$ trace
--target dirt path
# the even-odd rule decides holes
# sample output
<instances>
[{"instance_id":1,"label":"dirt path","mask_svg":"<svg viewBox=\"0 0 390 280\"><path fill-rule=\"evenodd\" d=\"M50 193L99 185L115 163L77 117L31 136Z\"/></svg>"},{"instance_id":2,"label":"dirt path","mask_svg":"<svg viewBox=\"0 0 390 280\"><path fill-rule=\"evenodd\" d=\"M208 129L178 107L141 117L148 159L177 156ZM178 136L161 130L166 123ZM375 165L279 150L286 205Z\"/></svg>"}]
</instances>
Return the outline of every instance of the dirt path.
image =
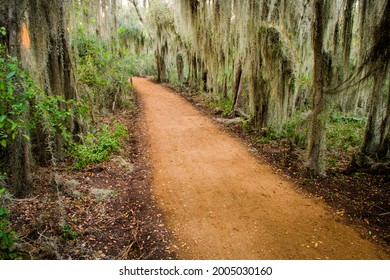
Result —
<instances>
[{"instance_id":1,"label":"dirt path","mask_svg":"<svg viewBox=\"0 0 390 280\"><path fill-rule=\"evenodd\" d=\"M274 173L268 165L259 162L240 141L221 131L207 118L185 101L168 90L143 78L134 78L133 83L144 104L153 170L153 191L159 205L165 213L168 225L176 236L172 245L180 259L389 259L388 255L380 248L368 241L361 239L356 230L336 221L320 200L307 198L295 190L292 183Z\"/></svg>"}]
</instances>

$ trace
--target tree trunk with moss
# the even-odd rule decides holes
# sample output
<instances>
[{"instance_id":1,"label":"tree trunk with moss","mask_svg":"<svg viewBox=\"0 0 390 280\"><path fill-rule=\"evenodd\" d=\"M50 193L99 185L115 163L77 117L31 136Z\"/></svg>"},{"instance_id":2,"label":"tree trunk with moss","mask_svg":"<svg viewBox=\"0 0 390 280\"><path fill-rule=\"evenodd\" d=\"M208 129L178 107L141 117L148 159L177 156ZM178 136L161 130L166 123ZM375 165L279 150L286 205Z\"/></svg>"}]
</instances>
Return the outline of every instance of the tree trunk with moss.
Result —
<instances>
[{"instance_id":1,"label":"tree trunk with moss","mask_svg":"<svg viewBox=\"0 0 390 280\"><path fill-rule=\"evenodd\" d=\"M182 54L178 53L176 57L176 61L177 73L178 81L181 85L184 81L184 72L183 74L184 68L184 63Z\"/></svg>"},{"instance_id":2,"label":"tree trunk with moss","mask_svg":"<svg viewBox=\"0 0 390 280\"><path fill-rule=\"evenodd\" d=\"M381 117L382 113L381 111L383 96L383 92L384 76L380 77L374 77L374 84L372 92L371 100L369 108L369 114L366 127L363 144L361 150L363 154L372 158L375 158L376 154L379 149L381 140L380 137L380 131Z\"/></svg>"},{"instance_id":3,"label":"tree trunk with moss","mask_svg":"<svg viewBox=\"0 0 390 280\"><path fill-rule=\"evenodd\" d=\"M166 73L166 69L165 60L163 54L160 53L162 52L156 51L155 58L156 58L157 72L157 82L160 83L164 82L166 78L165 77Z\"/></svg>"},{"instance_id":4,"label":"tree trunk with moss","mask_svg":"<svg viewBox=\"0 0 390 280\"><path fill-rule=\"evenodd\" d=\"M387 106L386 113L381 125L380 132L381 137L379 149L377 155L377 156L379 160L384 161L389 157L390 157L390 84L387 90Z\"/></svg>"},{"instance_id":5,"label":"tree trunk with moss","mask_svg":"<svg viewBox=\"0 0 390 280\"><path fill-rule=\"evenodd\" d=\"M38 90L35 94L42 94L41 98L46 98L46 94L53 96L60 96L67 100L78 101L75 77L66 23L66 9L72 2L56 0L52 1L19 0L6 2L6 9L2 9L1 19L5 22L7 33L7 43L9 55L19 58L21 66L29 72L32 78L44 92ZM21 128L16 138L12 140L9 149L8 165L12 188L17 196L27 195L31 190L32 182L31 170L33 161L31 144L33 140L33 157L39 160L60 159L64 156L64 137L58 129L55 133L44 129L46 122L51 122L43 117L37 121L35 133L29 137L30 133L27 128ZM83 128L81 119L77 115L68 118L64 124L71 136L81 132ZM33 110L26 104L27 110L19 117L26 123L31 122ZM69 104L59 103L60 109L67 111Z\"/></svg>"},{"instance_id":6,"label":"tree trunk with moss","mask_svg":"<svg viewBox=\"0 0 390 280\"><path fill-rule=\"evenodd\" d=\"M18 198L30 194L32 187L32 159L30 142L26 136L30 134L27 128L19 128L16 136L11 143L9 149L9 155L7 158L7 164L10 180L10 185L11 189ZM6 27L8 34L8 40L7 44L8 48L8 52L10 56L20 58L20 29L23 16L22 11L23 11L22 7L26 4L24 0L18 0L20 1L8 2L7 5L8 14ZM19 118L25 121L28 119L29 112L27 109ZM16 91L14 94L22 94ZM29 108L28 103L25 107Z\"/></svg>"},{"instance_id":7,"label":"tree trunk with moss","mask_svg":"<svg viewBox=\"0 0 390 280\"><path fill-rule=\"evenodd\" d=\"M370 24L374 27L371 39L371 46L367 54L362 54L361 63L357 70L355 78L363 76L360 81L366 81L372 78L373 84L371 94L369 100L369 107L368 118L362 146L360 152L363 157L363 162L368 157L372 161L384 161L388 160L389 151L390 109L390 88L387 86L390 80L390 15L390 0L384 0L379 21L375 24ZM361 27L363 30L367 23L361 22ZM367 1L363 1L367 7Z\"/></svg>"},{"instance_id":8,"label":"tree trunk with moss","mask_svg":"<svg viewBox=\"0 0 390 280\"><path fill-rule=\"evenodd\" d=\"M325 114L324 79L323 81L324 67L323 42L323 32L324 28L323 23L323 15L324 5L322 0L316 0L314 3L313 34L314 64L314 75L313 86L314 88L310 129L310 134L308 146L308 152L306 164L306 167L315 174L324 174L325 172L324 156L325 140Z\"/></svg>"},{"instance_id":9,"label":"tree trunk with moss","mask_svg":"<svg viewBox=\"0 0 390 280\"><path fill-rule=\"evenodd\" d=\"M36 64L29 65L33 76L36 80L41 81L41 87L45 89L48 94L54 96L62 96L66 100L71 100L78 101L78 96L76 88L76 82L69 41L69 35L66 24L66 14L67 2L58 0L45 2L30 0L27 11L28 15L28 20L27 24L32 41L31 50L31 55ZM50 154L43 155L43 158L51 157L52 164L64 158L64 145L66 141L60 131L57 131L55 135L45 138L54 143L38 142L37 152ZM84 125L80 117L76 114L68 119L65 125L68 131L72 135L76 135L80 133L84 130ZM61 109L65 110L70 108L65 108L66 104L60 104ZM53 148L47 149L48 145Z\"/></svg>"}]
</instances>

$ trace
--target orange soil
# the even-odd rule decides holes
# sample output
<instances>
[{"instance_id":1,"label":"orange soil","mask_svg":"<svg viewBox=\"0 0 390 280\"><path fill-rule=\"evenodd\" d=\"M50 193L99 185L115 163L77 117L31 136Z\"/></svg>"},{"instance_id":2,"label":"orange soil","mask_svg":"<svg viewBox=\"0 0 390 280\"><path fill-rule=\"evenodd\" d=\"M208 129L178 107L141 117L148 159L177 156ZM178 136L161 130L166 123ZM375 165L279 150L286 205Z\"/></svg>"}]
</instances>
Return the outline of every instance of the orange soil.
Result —
<instances>
[{"instance_id":1,"label":"orange soil","mask_svg":"<svg viewBox=\"0 0 390 280\"><path fill-rule=\"evenodd\" d=\"M145 111L145 119L153 169L153 193L159 205L166 215L167 223L175 235L171 244L180 259L389 259L389 255L377 245L361 238L357 230L338 221L321 200L308 197L297 190L292 183L274 172L270 166L256 159L242 142L223 132L190 104L167 89L142 78L133 78L134 86L144 105Z\"/></svg>"}]
</instances>

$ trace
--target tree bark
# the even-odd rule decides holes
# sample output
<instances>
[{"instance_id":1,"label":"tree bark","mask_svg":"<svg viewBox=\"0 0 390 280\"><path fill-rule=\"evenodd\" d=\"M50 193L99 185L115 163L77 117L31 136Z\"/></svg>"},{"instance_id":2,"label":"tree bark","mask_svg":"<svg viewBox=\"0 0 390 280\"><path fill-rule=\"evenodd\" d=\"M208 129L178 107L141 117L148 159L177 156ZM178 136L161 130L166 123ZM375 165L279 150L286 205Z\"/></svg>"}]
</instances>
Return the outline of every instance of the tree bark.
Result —
<instances>
[{"instance_id":1,"label":"tree bark","mask_svg":"<svg viewBox=\"0 0 390 280\"><path fill-rule=\"evenodd\" d=\"M204 70L202 74L202 81L203 87L203 91L206 92L208 91L208 71L206 70Z\"/></svg>"},{"instance_id":2,"label":"tree bark","mask_svg":"<svg viewBox=\"0 0 390 280\"><path fill-rule=\"evenodd\" d=\"M178 81L181 85L183 83L184 79L183 71L184 69L184 64L182 55L179 52L176 57L176 63L177 69Z\"/></svg>"},{"instance_id":3,"label":"tree bark","mask_svg":"<svg viewBox=\"0 0 390 280\"><path fill-rule=\"evenodd\" d=\"M343 42L343 51L344 65L344 69L345 71L349 71L349 65L351 49L352 40L353 36L352 31L354 18L353 15L353 9L355 2L355 0L347 0L345 5L344 15Z\"/></svg>"},{"instance_id":4,"label":"tree bark","mask_svg":"<svg viewBox=\"0 0 390 280\"><path fill-rule=\"evenodd\" d=\"M139 19L142 25L143 23L144 25L144 20L142 15L139 9L138 4L136 0L129 0L130 2L134 7Z\"/></svg>"},{"instance_id":5,"label":"tree bark","mask_svg":"<svg viewBox=\"0 0 390 280\"><path fill-rule=\"evenodd\" d=\"M24 128L19 128L17 136L11 143L9 149L10 154L7 165L9 169L10 176L11 188L17 197L21 197L30 194L32 187L32 176L31 171L32 165L31 146L29 140L22 135L29 135L28 129ZM8 2L8 24L7 28L8 32L8 51L11 57L20 57L20 29L22 22L22 11L26 1L20 0L13 2ZM27 109L22 115L18 117L26 121L29 113ZM19 94L17 91L15 94Z\"/></svg>"},{"instance_id":6,"label":"tree bark","mask_svg":"<svg viewBox=\"0 0 390 280\"><path fill-rule=\"evenodd\" d=\"M384 83L384 79L383 75L379 74L374 78L374 84L371 97L370 99L369 112L363 143L361 149L361 153L365 156L375 158L380 146L381 139L380 134L380 128L382 112L381 109L382 107L383 95L382 91Z\"/></svg>"},{"instance_id":7,"label":"tree bark","mask_svg":"<svg viewBox=\"0 0 390 280\"><path fill-rule=\"evenodd\" d=\"M381 143L379 148L378 155L379 160L384 160L389 156L390 152L390 84L388 89L387 96L387 103L386 114L381 126L381 131L380 129L381 135Z\"/></svg>"},{"instance_id":8,"label":"tree bark","mask_svg":"<svg viewBox=\"0 0 390 280\"><path fill-rule=\"evenodd\" d=\"M165 80L165 71L166 73L165 61L163 55L160 54L160 52L156 51L155 58L156 58L157 72L157 82L160 83L164 82Z\"/></svg>"},{"instance_id":9,"label":"tree bark","mask_svg":"<svg viewBox=\"0 0 390 280\"><path fill-rule=\"evenodd\" d=\"M239 61L237 66L237 70L235 76L234 83L233 87L234 97L232 108L232 112L233 111L237 103L239 91L241 81L242 73L242 66L240 61Z\"/></svg>"},{"instance_id":10,"label":"tree bark","mask_svg":"<svg viewBox=\"0 0 390 280\"><path fill-rule=\"evenodd\" d=\"M324 81L323 76L324 72L323 37L323 32L324 28L322 20L323 16L324 5L322 0L316 0L314 3L314 13L312 33L314 53L314 90L311 121L310 134L308 145L308 153L306 163L306 167L313 173L317 175L321 174L325 174L324 154L325 142L325 118L324 111L325 107L324 92Z\"/></svg>"}]
</instances>

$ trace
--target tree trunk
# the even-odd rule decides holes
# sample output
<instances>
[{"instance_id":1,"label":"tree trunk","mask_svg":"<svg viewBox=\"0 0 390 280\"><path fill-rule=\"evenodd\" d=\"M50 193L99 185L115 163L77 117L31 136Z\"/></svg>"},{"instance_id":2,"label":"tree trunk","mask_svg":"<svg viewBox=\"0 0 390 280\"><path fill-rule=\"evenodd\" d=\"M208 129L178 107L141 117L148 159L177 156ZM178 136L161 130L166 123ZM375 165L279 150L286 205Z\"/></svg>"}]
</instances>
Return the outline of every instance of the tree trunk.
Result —
<instances>
[{"instance_id":1,"label":"tree trunk","mask_svg":"<svg viewBox=\"0 0 390 280\"><path fill-rule=\"evenodd\" d=\"M240 60L238 63L237 69L235 75L234 83L233 87L234 97L232 108L233 111L237 103L239 91L240 83L241 83L242 71L242 66Z\"/></svg>"},{"instance_id":2,"label":"tree trunk","mask_svg":"<svg viewBox=\"0 0 390 280\"><path fill-rule=\"evenodd\" d=\"M324 83L323 76L324 72L323 37L323 33L324 27L322 22L324 5L322 0L316 0L314 4L314 14L312 34L313 41L314 55L314 94L313 98L311 122L309 142L308 143L308 152L306 166L310 171L317 175L320 174L325 174L324 154L325 142L325 116L324 111L325 107L324 92Z\"/></svg>"},{"instance_id":3,"label":"tree trunk","mask_svg":"<svg viewBox=\"0 0 390 280\"><path fill-rule=\"evenodd\" d=\"M381 121L382 113L382 108L383 94L382 92L384 83L384 79L383 74L378 74L374 79L374 84L371 97L370 99L369 112L364 138L363 144L361 148L361 153L365 156L375 158L378 151L380 147L380 133L379 133Z\"/></svg>"},{"instance_id":4,"label":"tree trunk","mask_svg":"<svg viewBox=\"0 0 390 280\"><path fill-rule=\"evenodd\" d=\"M24 128L19 128L18 134L16 137L11 143L9 148L10 154L7 165L9 169L10 176L11 188L17 197L21 197L27 195L31 192L32 186L31 161L32 161L30 141L22 135L29 135L28 129ZM20 27L22 23L22 8L25 4L23 0L8 3L8 24L7 28L8 32L8 51L11 56L16 57L20 57ZM22 115L17 117L27 121L29 111L27 110ZM17 91L15 94L19 94Z\"/></svg>"},{"instance_id":5,"label":"tree trunk","mask_svg":"<svg viewBox=\"0 0 390 280\"><path fill-rule=\"evenodd\" d=\"M344 16L343 40L343 49L344 67L344 71L345 71L349 72L349 68L350 54L352 49L351 47L353 35L352 32L354 18L353 15L353 9L355 2L355 0L347 0L345 5Z\"/></svg>"},{"instance_id":6,"label":"tree trunk","mask_svg":"<svg viewBox=\"0 0 390 280\"><path fill-rule=\"evenodd\" d=\"M113 23L111 27L111 41L112 51L114 52L118 52L118 47L119 43L118 39L118 35L117 31L118 29L117 10L117 0L112 0L111 2L112 7L112 11Z\"/></svg>"},{"instance_id":7,"label":"tree trunk","mask_svg":"<svg viewBox=\"0 0 390 280\"><path fill-rule=\"evenodd\" d=\"M381 134L381 142L378 153L377 155L379 160L386 160L390 153L390 84L388 89L387 96L387 105L386 114L381 126L380 132Z\"/></svg>"},{"instance_id":8,"label":"tree trunk","mask_svg":"<svg viewBox=\"0 0 390 280\"><path fill-rule=\"evenodd\" d=\"M179 52L176 57L176 63L177 69L178 81L181 85L183 83L184 79L183 73L184 69L184 64L182 55Z\"/></svg>"},{"instance_id":9,"label":"tree trunk","mask_svg":"<svg viewBox=\"0 0 390 280\"><path fill-rule=\"evenodd\" d=\"M202 76L203 91L206 92L208 91L208 71L206 70L204 70Z\"/></svg>"},{"instance_id":10,"label":"tree trunk","mask_svg":"<svg viewBox=\"0 0 390 280\"><path fill-rule=\"evenodd\" d=\"M156 60L157 68L157 81L158 83L162 83L164 81L165 77L165 63L164 58L158 53L160 52L156 52L155 56Z\"/></svg>"},{"instance_id":11,"label":"tree trunk","mask_svg":"<svg viewBox=\"0 0 390 280\"><path fill-rule=\"evenodd\" d=\"M197 73L198 75L197 68L198 70L197 64L197 60L196 55L193 55L192 64L192 79L194 83L193 87L196 92L198 88L198 80Z\"/></svg>"}]
</instances>

